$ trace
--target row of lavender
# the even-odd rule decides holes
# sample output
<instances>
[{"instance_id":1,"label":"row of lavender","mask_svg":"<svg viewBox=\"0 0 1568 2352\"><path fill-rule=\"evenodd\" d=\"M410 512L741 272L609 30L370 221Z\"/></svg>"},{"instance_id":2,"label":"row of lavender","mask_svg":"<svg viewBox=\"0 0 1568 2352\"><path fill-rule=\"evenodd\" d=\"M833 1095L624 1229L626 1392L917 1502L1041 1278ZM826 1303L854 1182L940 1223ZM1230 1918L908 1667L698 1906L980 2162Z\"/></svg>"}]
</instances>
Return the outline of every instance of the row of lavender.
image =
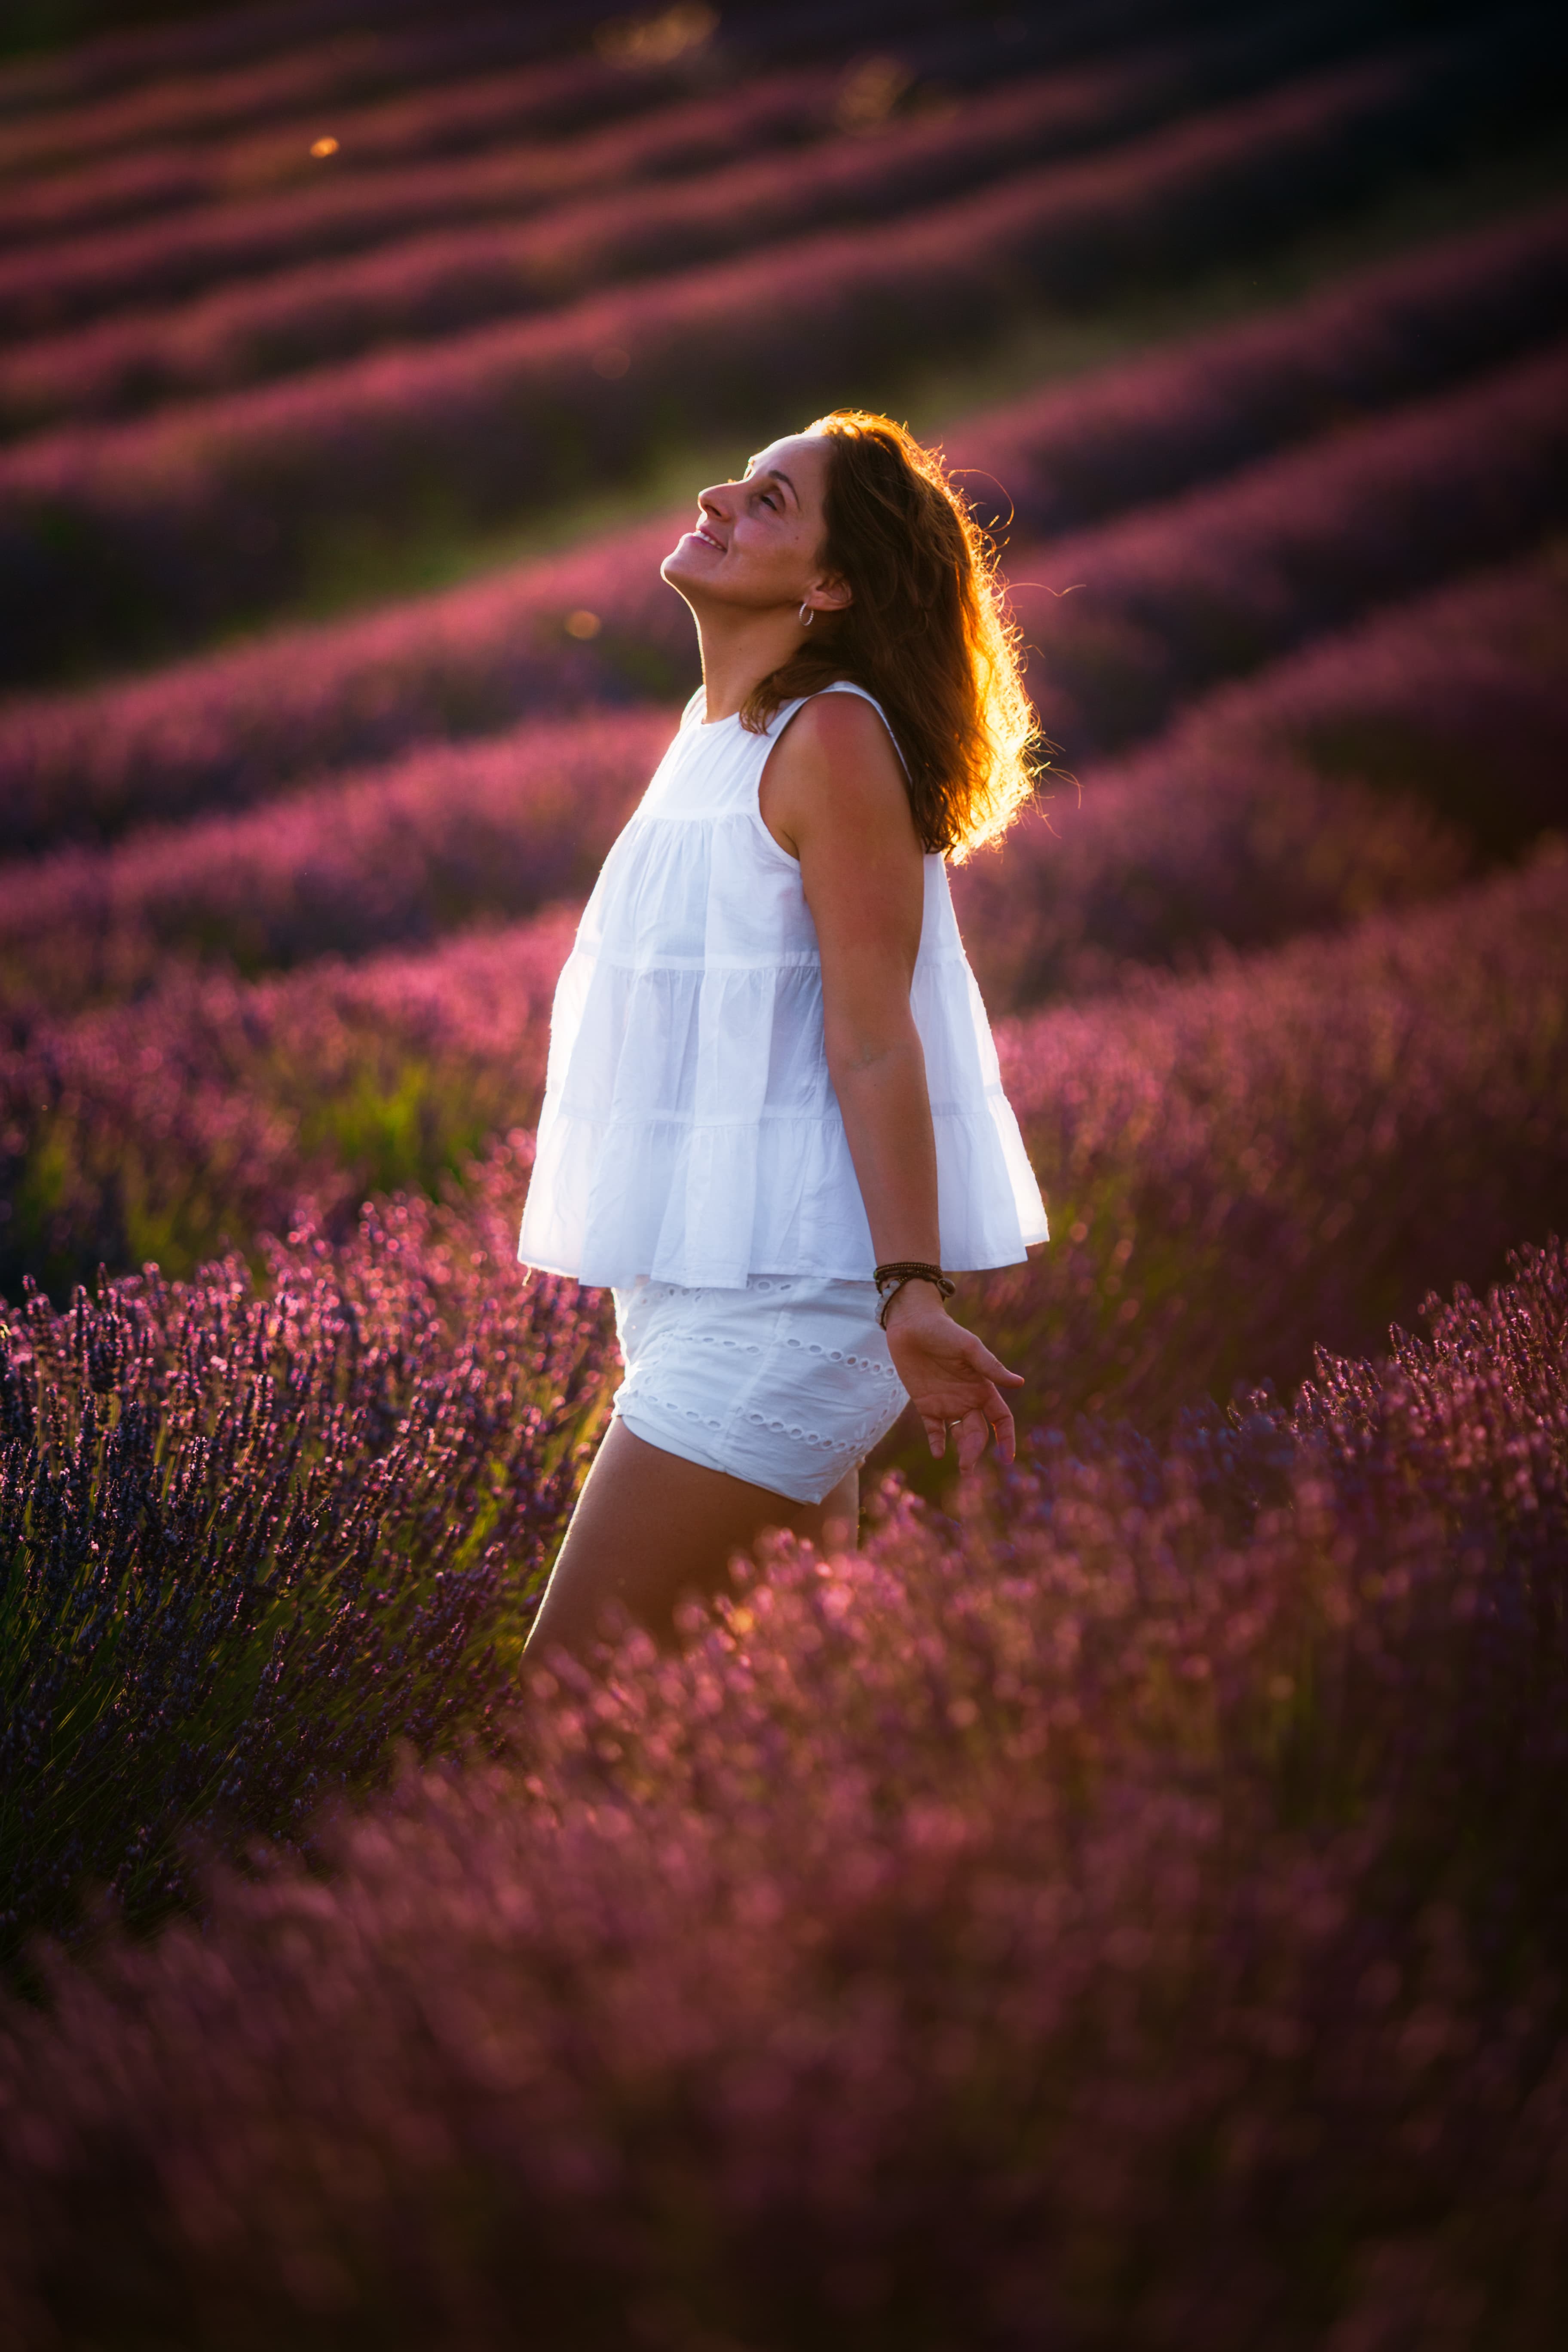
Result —
<instances>
[{"instance_id":1,"label":"row of lavender","mask_svg":"<svg viewBox=\"0 0 1568 2352\"><path fill-rule=\"evenodd\" d=\"M331 107L345 127L377 124L413 92L422 92L423 117L460 137L463 117L484 89L500 89L523 131L557 110L569 119L574 106L612 116L645 86L661 95L662 79L617 73L610 58L595 55L582 13L557 9L521 16L477 11L443 25L388 28L381 40L325 40L300 45L230 71L187 78L161 74L141 88L62 106L35 108L0 121L0 179L40 181L107 158L184 142L244 152L247 138L287 137L298 150L300 131L318 107Z\"/></svg>"},{"instance_id":2,"label":"row of lavender","mask_svg":"<svg viewBox=\"0 0 1568 2352\"><path fill-rule=\"evenodd\" d=\"M840 68L805 68L774 74L760 83L657 106L647 115L521 146L363 173L330 172L306 190L211 205L200 204L128 224L118 211L104 225L34 244L20 241L0 259L0 324L18 336L71 330L151 305L177 303L249 278L364 252L397 237L501 219L523 220L545 205L582 202L618 185L627 194L674 173L721 166L747 154L807 142L828 130L843 78Z\"/></svg>"},{"instance_id":3,"label":"row of lavender","mask_svg":"<svg viewBox=\"0 0 1568 2352\"><path fill-rule=\"evenodd\" d=\"M531 134L552 137L636 118L698 89L728 84L748 65L854 45L857 17L868 30L894 17L886 0L860 0L826 23L815 10L786 5L756 12L739 40L713 42L720 15L701 4L671 9L665 40L618 39L585 8L549 20L494 13L426 35L283 56L270 66L184 86L165 83L84 108L51 110L0 125L0 183L15 189L0 217L15 235L49 236L82 220L245 197L320 177L311 145L328 109L336 169L355 173L497 147ZM909 16L940 19L952 11L938 0ZM356 102L349 86L356 79L383 85ZM431 72L431 49L446 56Z\"/></svg>"},{"instance_id":4,"label":"row of lavender","mask_svg":"<svg viewBox=\"0 0 1568 2352\"><path fill-rule=\"evenodd\" d=\"M1128 963L1166 964L1220 942L1254 946L1447 890L1481 860L1511 855L1561 815L1561 779L1568 755L1568 578L1559 559L1545 556L1400 604L1182 710L1173 728L1121 767L1097 767L1079 784L1046 774L1039 814L954 877L962 920L987 1003L1000 1012L1102 986ZM168 983L178 970L212 961L253 975L327 955L354 957L524 915L554 899L579 899L668 739L672 712L639 710L525 726L473 746L430 749L244 814L143 828L117 846L0 865L0 1015L16 1044L41 1020Z\"/></svg>"},{"instance_id":5,"label":"row of lavender","mask_svg":"<svg viewBox=\"0 0 1568 2352\"><path fill-rule=\"evenodd\" d=\"M577 205L553 205L540 217L419 232L350 259L271 272L260 284L226 285L199 303L150 310L21 346L0 363L0 436L74 421L118 417L345 359L379 343L431 341L492 320L554 308L605 286L760 248L834 223L889 218L1043 161L1056 162L1315 63L1363 28L1359 8L1347 6L1284 16L1075 74L1025 77L959 106L917 114L870 141L852 131L780 155L704 156L696 173L628 190L624 182ZM786 97L769 79L752 99L720 114L731 145L763 99L776 133L787 125ZM800 78L799 115L831 103L821 74Z\"/></svg>"},{"instance_id":6,"label":"row of lavender","mask_svg":"<svg viewBox=\"0 0 1568 2352\"><path fill-rule=\"evenodd\" d=\"M1155 730L1189 697L1390 599L1532 542L1568 515L1568 341L1457 391L1403 408L1391 416L1264 462L1173 501L1137 508L1113 523L1020 554L1012 604L1033 647L1030 685L1051 730L1084 758L1116 751Z\"/></svg>"},{"instance_id":7,"label":"row of lavender","mask_svg":"<svg viewBox=\"0 0 1568 2352\"><path fill-rule=\"evenodd\" d=\"M1080 786L1046 777L1039 814L1014 831L1001 856L977 858L953 877L964 933L988 1003L1008 1009L1100 989L1138 967L1201 959L1217 942L1244 949L1347 921L1370 910L1436 897L1482 864L1510 856L1564 817L1562 781L1568 761L1568 571L1560 553L1472 578L1387 610L1180 709L1168 730L1129 758L1087 771Z\"/></svg>"},{"instance_id":8,"label":"row of lavender","mask_svg":"<svg viewBox=\"0 0 1568 2352\"><path fill-rule=\"evenodd\" d=\"M544 0L522 20L492 9L480 0L440 10L428 0L326 0L309 13L295 0L270 0L268 5L141 29L0 66L0 170L44 173L69 169L86 157L142 149L168 139L218 140L292 117L300 107L370 105L411 88L424 88L437 103L483 73L594 59L594 14L578 0Z\"/></svg>"},{"instance_id":9,"label":"row of lavender","mask_svg":"<svg viewBox=\"0 0 1568 2352\"><path fill-rule=\"evenodd\" d=\"M1210 498L1168 506L1134 530L1136 557L1178 583L1184 554L1208 534L1210 578L1234 562L1247 576L1235 595L1257 651L1260 626L1282 642L1356 610L1370 579L1383 595L1424 584L1435 570L1482 561L1548 519L1563 478L1555 435L1553 379L1502 371L1549 333L1568 268L1568 214L1554 207L1381 266L1273 317L1226 329L971 419L950 436L949 453L983 511L1001 482L1025 537L1078 530L1068 571L1051 551L1007 561L1011 574L1098 595L1101 555L1083 527L1211 483ZM656 570L684 515L618 532L585 548L458 589L177 666L146 681L20 700L0 716L0 846L36 849L64 834L112 835L136 824L258 801L320 772L383 760L425 740L501 730L526 712L658 690L679 698L693 681L689 625ZM1260 614L1253 587L1277 527L1306 565L1299 604L1278 576ZM1364 438L1346 426L1472 378L1489 362L1500 372L1468 402L1464 391ZM1144 626L1149 674L1134 681L1134 707L1146 712L1189 655ZM1046 606L1036 640L1064 664L1076 615L1073 597ZM1398 524L1406 512L1419 517L1421 560L1400 572ZM1226 471L1274 451L1286 465L1222 483ZM1105 717L1114 720L1129 664L1127 628ZM1223 650L1212 641L1184 688L1201 688ZM564 620L585 612L598 625L591 641L566 634ZM1384 528L1374 533L1362 515L1365 499L1383 500Z\"/></svg>"},{"instance_id":10,"label":"row of lavender","mask_svg":"<svg viewBox=\"0 0 1568 2352\"><path fill-rule=\"evenodd\" d=\"M735 18L701 5L679 5L643 18L605 19L584 0L514 14L485 6L439 13L426 3L421 12L439 20L399 28L381 22L372 37L303 39L279 26L274 55L214 72L157 73L142 86L75 102L7 105L11 77L0 73L0 181L76 176L103 157L173 152L206 156L220 173L226 162L238 184L300 168L300 134L330 110L349 171L493 143L539 130L634 117L689 89L730 84L747 72L822 54L855 55L863 42L891 36L915 58L948 63L973 57L1069 58L1164 24L1187 32L1228 5L1193 5L1193 0L1122 0L1113 12L1066 7L1048 23L971 21L948 0L848 0L831 9L802 0L769 0Z\"/></svg>"},{"instance_id":11,"label":"row of lavender","mask_svg":"<svg viewBox=\"0 0 1568 2352\"><path fill-rule=\"evenodd\" d=\"M840 112L845 70L866 63L865 43L892 44L897 73L878 111L850 99L850 114L875 127L905 89L977 86L1005 73L1065 64L1169 32L1185 38L1211 19L1239 13L1233 0L1118 0L1113 9L1079 0L1043 16L980 20L943 0L851 0L832 8L803 0L725 16L695 0L676 5L637 28L637 19L595 23L595 11L468 16L401 41L383 26L371 42L284 45L277 60L226 75L159 82L105 105L46 110L0 133L0 159L11 156L12 185L0 165L0 228L9 245L63 241L121 223L270 205L280 188L305 201L283 253L306 251L322 181L359 183L371 208L352 243L378 236L378 187L435 158L500 156L521 135L545 151L538 175L525 166L516 186L523 205L576 184L575 142L612 125L629 140L627 176L638 175L642 140L651 135L654 169L661 168L658 121L716 90L733 101L759 74L790 76L805 59L832 77L793 118L795 131L819 130ZM1405 26L1398 0L1368 0L1367 37ZM338 140L326 174L309 150L323 129ZM357 105L351 85L371 75L386 86ZM530 64L514 62L531 49L568 53ZM722 108L707 115L722 149ZM1454 0L1441 14L1465 16L1464 0ZM238 266L254 266L242 241Z\"/></svg>"},{"instance_id":12,"label":"row of lavender","mask_svg":"<svg viewBox=\"0 0 1568 2352\"><path fill-rule=\"evenodd\" d=\"M56 1318L36 1295L6 1315L0 1331L0 1534L6 1705L0 1737L0 1947L10 1959L30 1930L70 1925L83 1885L103 1887L139 1923L157 1916L189 1884L189 1832L297 1834L330 1790L364 1782L400 1739L426 1748L479 1729L513 1685L521 1633L605 1408L606 1332L596 1298L566 1283L523 1287L512 1264L515 1200L528 1159L502 1147L458 1209L395 1203L334 1252L309 1229L271 1248L262 1286L237 1261L206 1265L188 1286L137 1276Z\"/></svg>"},{"instance_id":13,"label":"row of lavender","mask_svg":"<svg viewBox=\"0 0 1568 2352\"><path fill-rule=\"evenodd\" d=\"M616 188L635 194L668 175L719 168L774 148L814 144L837 127L884 133L911 110L964 88L984 89L999 76L1051 66L1064 78L1064 95L1115 87L1115 65L1092 62L1097 48L1168 31L1169 6L1144 5L1090 15L1081 7L1008 27L966 21L961 45L928 32L911 42L906 26L896 55L831 59L734 80L714 93L668 100L610 125L439 161L405 162L370 171L340 168L342 152L310 188L214 205L197 205L128 226L118 214L106 226L30 247L22 238L0 262L0 323L21 333L67 328L130 308L180 301L226 281L360 252L418 232L526 215ZM0 194L0 221L16 229ZM63 184L80 190L79 173Z\"/></svg>"},{"instance_id":14,"label":"row of lavender","mask_svg":"<svg viewBox=\"0 0 1568 2352\"><path fill-rule=\"evenodd\" d=\"M8 121L97 102L108 96L136 92L171 78L198 100L212 77L225 77L236 68L266 72L308 32L336 47L354 42L369 14L365 0L269 0L266 5L87 36L67 46L7 59L0 70L0 114ZM376 13L388 26L430 14L428 0L383 0Z\"/></svg>"},{"instance_id":15,"label":"row of lavender","mask_svg":"<svg viewBox=\"0 0 1568 2352\"><path fill-rule=\"evenodd\" d=\"M0 193L0 222L9 247L0 279L27 331L181 293L319 253L354 252L415 223L408 207L428 196L431 219L481 219L510 208L521 211L619 179L623 145L627 182L661 172L668 158L700 163L690 141L718 112L707 100L667 93L645 113L612 113L608 123L549 136L541 129L518 153L503 139L469 155L391 156L367 169L340 169L341 155L310 159L315 129L280 156L288 175L283 188L229 187L221 153L196 142L113 158ZM758 110L756 139L789 139L818 121L818 89L802 104L802 90L787 74L780 109ZM306 159L332 165L294 184L301 147ZM120 257L132 275L118 292L110 278Z\"/></svg>"},{"instance_id":16,"label":"row of lavender","mask_svg":"<svg viewBox=\"0 0 1568 2352\"><path fill-rule=\"evenodd\" d=\"M956 1525L894 1500L862 1557L782 1556L662 1661L638 1638L590 1680L536 1675L492 1764L419 1775L320 1837L314 1870L286 1860L215 1882L204 1927L48 1969L52 2013L10 2012L0 2045L5 2111L4 2325L18 2349L136 2343L240 2352L287 2342L480 2347L516 2339L585 2351L724 2342L778 2347L1100 2347L1545 2352L1568 2323L1563 2252L1568 1918L1555 1851L1567 1803L1568 1263L1558 1248L1522 1255L1510 1286L1483 1304L1462 1293L1384 1367L1326 1359L1293 1413L1267 1402L1192 1419L1164 1452L1124 1433L1043 1442L1016 1475L972 1493ZM168 1352L160 1305L130 1295L47 1334L37 1386L68 1423L84 1412L83 1349L101 1331L109 1395L128 1339L159 1366Z\"/></svg>"},{"instance_id":17,"label":"row of lavender","mask_svg":"<svg viewBox=\"0 0 1568 2352\"><path fill-rule=\"evenodd\" d=\"M677 395L683 436L712 435L879 380L920 352L967 343L1030 298L1091 301L1107 282L1238 255L1381 184L1415 156L1431 160L1539 102L1559 37L1554 19L1530 12L1498 31L1412 47L1394 60L1346 68L1169 129L1102 159L1026 173L908 221L797 238L761 261L721 263L591 299L545 319L475 330L428 351L392 352L119 427L45 434L0 460L0 539L9 602L5 636L13 677L84 651L186 635L294 592L309 575L325 533L389 528L416 511L483 520L637 467L667 440ZM700 347L709 362L694 379L689 355Z\"/></svg>"}]
</instances>

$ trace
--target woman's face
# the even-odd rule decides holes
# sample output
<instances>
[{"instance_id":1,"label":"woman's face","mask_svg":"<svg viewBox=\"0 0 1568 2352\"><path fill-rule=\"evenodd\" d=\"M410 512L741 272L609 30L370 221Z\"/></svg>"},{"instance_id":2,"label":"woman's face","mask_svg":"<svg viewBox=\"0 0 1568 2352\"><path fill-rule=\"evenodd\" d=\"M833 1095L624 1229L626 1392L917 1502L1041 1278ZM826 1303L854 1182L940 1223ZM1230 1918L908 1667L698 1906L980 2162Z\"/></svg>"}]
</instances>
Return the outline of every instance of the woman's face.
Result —
<instances>
[{"instance_id":1,"label":"woman's face","mask_svg":"<svg viewBox=\"0 0 1568 2352\"><path fill-rule=\"evenodd\" d=\"M662 577L693 603L709 602L750 612L797 611L807 599L827 610L847 602L847 591L822 568L828 445L825 436L800 435L780 438L750 460L743 478L704 488L699 495L700 518L663 562Z\"/></svg>"}]
</instances>

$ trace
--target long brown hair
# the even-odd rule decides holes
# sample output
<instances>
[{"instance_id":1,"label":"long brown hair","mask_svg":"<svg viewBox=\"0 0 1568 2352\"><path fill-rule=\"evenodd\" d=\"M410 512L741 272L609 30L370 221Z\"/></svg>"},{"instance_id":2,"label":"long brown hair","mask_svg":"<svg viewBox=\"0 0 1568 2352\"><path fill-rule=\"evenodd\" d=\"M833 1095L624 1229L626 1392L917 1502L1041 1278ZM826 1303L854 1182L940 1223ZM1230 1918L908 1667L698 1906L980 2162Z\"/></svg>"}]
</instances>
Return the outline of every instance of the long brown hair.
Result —
<instances>
[{"instance_id":1,"label":"long brown hair","mask_svg":"<svg viewBox=\"0 0 1568 2352\"><path fill-rule=\"evenodd\" d=\"M1021 674L1018 631L1006 611L990 549L937 454L885 415L837 409L806 428L828 440L823 562L849 584L853 601L837 612L818 612L809 640L752 690L741 712L743 726L761 732L783 703L844 677L862 686L881 703L907 766L912 811L924 847L960 858L1003 832L1033 793L1038 765L1028 755L1040 738Z\"/></svg>"}]
</instances>

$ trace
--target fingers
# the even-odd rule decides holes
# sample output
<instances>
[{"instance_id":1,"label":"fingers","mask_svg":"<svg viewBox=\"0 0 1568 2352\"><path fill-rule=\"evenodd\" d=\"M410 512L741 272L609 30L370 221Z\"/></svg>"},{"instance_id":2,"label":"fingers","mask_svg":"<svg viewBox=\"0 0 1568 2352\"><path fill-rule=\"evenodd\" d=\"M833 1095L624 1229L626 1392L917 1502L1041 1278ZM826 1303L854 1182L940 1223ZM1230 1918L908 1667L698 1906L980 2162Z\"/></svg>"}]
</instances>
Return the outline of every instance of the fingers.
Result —
<instances>
[{"instance_id":1,"label":"fingers","mask_svg":"<svg viewBox=\"0 0 1568 2352\"><path fill-rule=\"evenodd\" d=\"M1011 1464L1016 1458L1016 1444L1015 1422L1011 1412L998 1397L998 1413L990 1424L999 1459L1005 1464Z\"/></svg>"},{"instance_id":2,"label":"fingers","mask_svg":"<svg viewBox=\"0 0 1568 2352\"><path fill-rule=\"evenodd\" d=\"M945 1323L946 1344L932 1347L926 1332L920 1333L920 1345L905 1349L900 1369L919 1412L932 1458L940 1460L946 1454L949 1433L956 1429L959 1467L964 1472L973 1467L984 1451L988 1436L994 1434L999 1459L1009 1464L1016 1458L1016 1430L1012 1412L1002 1395L1000 1383L1014 1388L1025 1385L1025 1376L1004 1366L976 1335Z\"/></svg>"},{"instance_id":3,"label":"fingers","mask_svg":"<svg viewBox=\"0 0 1568 2352\"><path fill-rule=\"evenodd\" d=\"M958 1461L962 1473L974 1468L984 1451L988 1436L994 1435L998 1458L1010 1464L1016 1456L1016 1431L1012 1412L994 1387L985 1406L972 1408L958 1423Z\"/></svg>"},{"instance_id":4,"label":"fingers","mask_svg":"<svg viewBox=\"0 0 1568 2352\"><path fill-rule=\"evenodd\" d=\"M972 1470L984 1454L988 1437L994 1435L999 1459L1009 1464L1016 1458L1016 1428L1012 1412L994 1385L988 1383L985 1402L969 1408L948 1422L924 1412L921 1416L932 1458L941 1459L945 1455L949 1431L956 1431L958 1464L962 1472Z\"/></svg>"}]
</instances>

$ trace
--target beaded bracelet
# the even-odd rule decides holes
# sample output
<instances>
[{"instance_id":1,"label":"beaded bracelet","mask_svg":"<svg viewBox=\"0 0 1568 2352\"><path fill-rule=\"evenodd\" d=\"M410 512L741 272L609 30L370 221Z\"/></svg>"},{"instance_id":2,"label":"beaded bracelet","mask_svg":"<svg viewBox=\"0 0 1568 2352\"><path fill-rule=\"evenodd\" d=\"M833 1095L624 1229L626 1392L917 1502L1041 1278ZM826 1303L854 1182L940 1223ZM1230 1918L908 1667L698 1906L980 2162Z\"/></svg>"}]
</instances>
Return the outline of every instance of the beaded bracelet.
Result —
<instances>
[{"instance_id":1,"label":"beaded bracelet","mask_svg":"<svg viewBox=\"0 0 1568 2352\"><path fill-rule=\"evenodd\" d=\"M957 1286L942 1271L939 1265L920 1261L886 1262L875 1268L873 1279L880 1301L877 1317L879 1327L886 1330L886 1318L894 1300L907 1282L916 1279L927 1281L936 1287L944 1300L953 1296Z\"/></svg>"}]
</instances>

